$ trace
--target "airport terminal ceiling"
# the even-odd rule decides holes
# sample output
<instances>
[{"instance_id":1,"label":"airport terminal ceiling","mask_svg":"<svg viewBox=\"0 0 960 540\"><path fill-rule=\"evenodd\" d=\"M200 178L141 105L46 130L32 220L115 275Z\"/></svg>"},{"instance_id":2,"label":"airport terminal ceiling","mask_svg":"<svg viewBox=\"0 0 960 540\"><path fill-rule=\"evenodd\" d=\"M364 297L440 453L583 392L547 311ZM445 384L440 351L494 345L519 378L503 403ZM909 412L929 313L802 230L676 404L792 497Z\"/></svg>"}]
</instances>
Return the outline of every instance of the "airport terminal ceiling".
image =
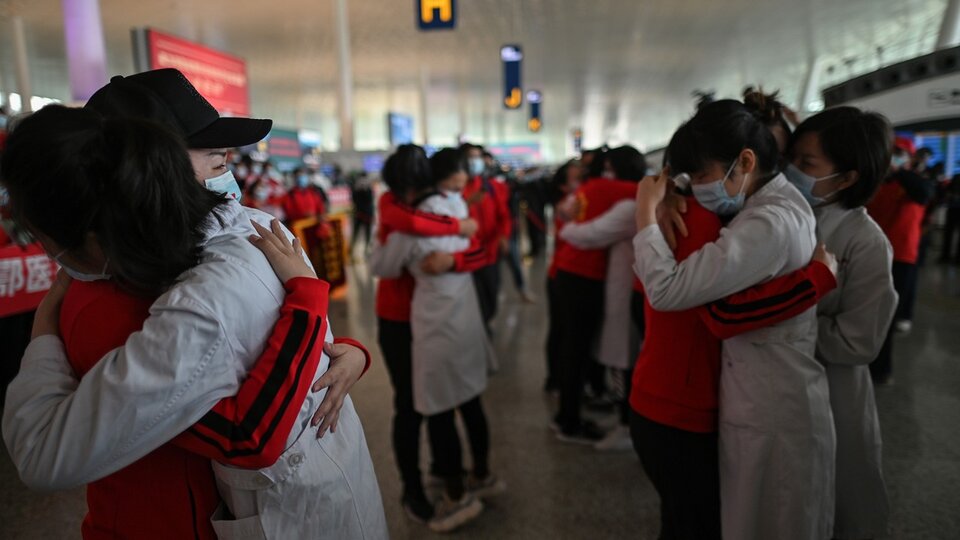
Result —
<instances>
[{"instance_id":1,"label":"airport terminal ceiling","mask_svg":"<svg viewBox=\"0 0 960 540\"><path fill-rule=\"evenodd\" d=\"M357 149L381 149L387 146L386 112L410 113L419 127L421 78L427 79L430 144L453 144L461 131L470 139L487 142L540 142L548 159L560 159L570 152L570 129L583 127L585 145L629 142L648 149L664 145L673 129L691 113L694 90L713 90L720 97L736 95L746 84L761 84L767 89L780 89L786 102L797 107L812 64L821 88L885 65L933 51L946 0L458 0L456 30L420 32L415 23L415 1L379 0L348 0ZM170 0L156 1L100 0L110 73L127 74L134 70L130 28L149 26L235 54L247 60L253 115L274 118L278 125L319 131L325 148L336 149L338 136L336 49L333 0ZM12 16L24 18L34 94L69 101L61 0L0 0L0 91L14 92L14 70L10 31ZM543 91L543 132L528 133L526 109L506 112L500 104L502 70L497 52L501 45L515 43L524 47L523 86ZM802 105L816 109L815 99Z\"/></svg>"}]
</instances>

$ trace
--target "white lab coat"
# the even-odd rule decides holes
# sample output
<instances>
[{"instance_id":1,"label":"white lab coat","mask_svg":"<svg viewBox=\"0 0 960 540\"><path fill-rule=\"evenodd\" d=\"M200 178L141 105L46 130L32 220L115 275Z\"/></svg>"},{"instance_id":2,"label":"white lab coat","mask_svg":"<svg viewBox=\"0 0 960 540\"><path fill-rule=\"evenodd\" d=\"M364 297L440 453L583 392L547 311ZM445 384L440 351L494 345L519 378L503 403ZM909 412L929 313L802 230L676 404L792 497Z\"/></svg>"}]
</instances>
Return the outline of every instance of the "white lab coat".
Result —
<instances>
[{"instance_id":1,"label":"white lab coat","mask_svg":"<svg viewBox=\"0 0 960 540\"><path fill-rule=\"evenodd\" d=\"M23 481L35 489L62 489L82 485L113 473L141 458L189 428L223 398L236 394L243 378L262 351L278 317L285 291L266 259L247 239L254 231L251 218L266 226L273 217L230 201L221 215L223 225L212 219L207 231L201 263L183 274L180 281L154 303L141 331L130 336L124 346L108 353L78 382L70 367L60 338L47 335L33 340L24 355L20 372L8 389L2 433ZM238 521L213 523L221 538L387 538L387 530L377 483L359 418L348 396L341 411L337 432L315 442L315 429L307 427L325 392L309 394L299 409L298 422L288 438L288 448L274 466L257 471L214 466L221 495ZM330 361L324 354L314 379L325 370ZM325 341L334 339L329 328ZM287 497L299 503L282 502Z\"/></svg>"},{"instance_id":2,"label":"white lab coat","mask_svg":"<svg viewBox=\"0 0 960 540\"><path fill-rule=\"evenodd\" d=\"M897 297L891 277L892 249L885 235L863 208L848 210L835 203L816 209L818 238L839 259L838 287L821 300L817 308L818 319L817 358L826 366L837 439L835 538L842 539L876 538L887 534L889 503L882 471L880 428L868 363L874 360L882 345L897 305Z\"/></svg>"},{"instance_id":3,"label":"white lab coat","mask_svg":"<svg viewBox=\"0 0 960 540\"><path fill-rule=\"evenodd\" d=\"M457 236L419 237L393 232L384 245L375 244L371 258L371 270L376 275L387 278L400 276L404 267L417 279L411 309L411 327L413 338L413 381L414 407L421 414L432 415L451 410L479 395L486 389L488 371L496 366L494 352L485 331L472 276L464 273L426 274L420 268L420 261L432 252L452 253L467 250L470 240ZM420 211L464 219L468 218L468 207L458 192L430 196L417 207Z\"/></svg>"},{"instance_id":4,"label":"white lab coat","mask_svg":"<svg viewBox=\"0 0 960 540\"><path fill-rule=\"evenodd\" d=\"M635 215L636 203L630 199L619 202L603 214L587 222L566 224L559 233L562 239L580 249L608 249L608 261L605 290L604 317L597 350L597 360L603 365L621 370L629 370L633 364L631 345L635 332L630 313L634 274L632 268L634 253L631 240L636 232Z\"/></svg>"},{"instance_id":5,"label":"white lab coat","mask_svg":"<svg viewBox=\"0 0 960 540\"><path fill-rule=\"evenodd\" d=\"M724 340L719 399L721 511L723 538L742 540L821 540L830 538L833 530L835 437L825 368L814 358L817 329L814 309L777 325ZM635 236L636 270L654 310L682 310L705 304L808 265L815 247L814 216L803 196L780 174L748 199L744 208L722 231L718 241L708 244L678 265L658 226L646 227Z\"/></svg>"}]
</instances>

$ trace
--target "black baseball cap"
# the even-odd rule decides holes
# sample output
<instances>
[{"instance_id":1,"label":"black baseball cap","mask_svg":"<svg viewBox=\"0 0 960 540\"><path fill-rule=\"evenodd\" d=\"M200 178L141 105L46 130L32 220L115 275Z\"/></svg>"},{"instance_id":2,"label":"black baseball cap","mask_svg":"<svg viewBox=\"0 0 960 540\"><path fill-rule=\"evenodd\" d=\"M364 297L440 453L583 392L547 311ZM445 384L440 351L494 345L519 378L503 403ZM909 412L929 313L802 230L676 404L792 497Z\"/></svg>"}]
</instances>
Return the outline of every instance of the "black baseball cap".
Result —
<instances>
[{"instance_id":1,"label":"black baseball cap","mask_svg":"<svg viewBox=\"0 0 960 540\"><path fill-rule=\"evenodd\" d=\"M164 124L184 136L189 148L225 148L246 146L260 141L268 134L272 126L272 120L247 118L221 117L217 111L177 69L166 68L144 72L126 77L114 76L107 85L98 90L88 101L85 106L109 117L132 117L149 119Z\"/></svg>"}]
</instances>

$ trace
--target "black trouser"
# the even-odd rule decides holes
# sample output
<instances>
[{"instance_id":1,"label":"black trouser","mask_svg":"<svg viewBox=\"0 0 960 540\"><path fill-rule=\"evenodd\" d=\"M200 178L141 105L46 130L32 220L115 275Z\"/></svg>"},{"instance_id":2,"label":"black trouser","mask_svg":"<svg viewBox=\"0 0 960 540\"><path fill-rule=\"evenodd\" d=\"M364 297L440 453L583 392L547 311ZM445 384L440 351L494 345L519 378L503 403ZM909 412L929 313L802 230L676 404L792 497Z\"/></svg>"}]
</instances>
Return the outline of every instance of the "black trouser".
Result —
<instances>
[{"instance_id":1,"label":"black trouser","mask_svg":"<svg viewBox=\"0 0 960 540\"><path fill-rule=\"evenodd\" d=\"M378 318L378 339L395 393L392 441L397 464L401 474L404 497L419 498L425 497L423 489L419 465L420 431L422 416L414 409L413 402L412 371L412 336L410 323L391 321Z\"/></svg>"},{"instance_id":2,"label":"black trouser","mask_svg":"<svg viewBox=\"0 0 960 540\"><path fill-rule=\"evenodd\" d=\"M500 284L500 280L499 259L496 263L489 265L478 270L473 273L473 277L482 316L488 331L490 330L490 324L496 314Z\"/></svg>"},{"instance_id":3,"label":"black trouser","mask_svg":"<svg viewBox=\"0 0 960 540\"><path fill-rule=\"evenodd\" d=\"M568 433L579 430L581 425L581 403L586 367L590 361L593 344L598 334L603 316L604 300L604 282L589 279L565 272L559 271L556 278L556 288L561 326L559 365L560 385L560 406L556 420L562 430Z\"/></svg>"},{"instance_id":4,"label":"black trouser","mask_svg":"<svg viewBox=\"0 0 960 540\"><path fill-rule=\"evenodd\" d=\"M509 242L509 248L508 253L501 259L506 260L517 291L523 293L526 289L526 285L524 276L522 270L522 264L520 250L520 240L518 228L514 226Z\"/></svg>"},{"instance_id":5,"label":"black trouser","mask_svg":"<svg viewBox=\"0 0 960 540\"><path fill-rule=\"evenodd\" d=\"M547 389L559 388L559 361L561 328L562 320L560 316L559 302L557 298L556 285L556 279L548 277L547 284L547 297L549 324L547 338L545 347L546 353L546 362L547 372L546 385Z\"/></svg>"},{"instance_id":6,"label":"black trouser","mask_svg":"<svg viewBox=\"0 0 960 540\"><path fill-rule=\"evenodd\" d=\"M644 470L660 496L661 504L661 525L660 540L708 540L721 538L718 448L718 437L716 433L708 434L689 432L654 422L634 412L630 420L633 443Z\"/></svg>"},{"instance_id":7,"label":"black trouser","mask_svg":"<svg viewBox=\"0 0 960 540\"><path fill-rule=\"evenodd\" d=\"M894 283L894 287L899 296L898 304L894 319L895 321L902 320L912 321L916 296L917 283L918 277L918 268L916 264L894 261L892 268L892 275Z\"/></svg>"},{"instance_id":8,"label":"black trouser","mask_svg":"<svg viewBox=\"0 0 960 540\"><path fill-rule=\"evenodd\" d=\"M455 421L455 412L459 410L468 435L473 461L473 473L482 479L489 474L489 432L487 422L479 396L478 396L454 409L427 417L431 451L434 457L434 472L447 482L448 493L458 499L462 488L463 460L460 440ZM451 490L451 486L457 486L460 488Z\"/></svg>"},{"instance_id":9,"label":"black trouser","mask_svg":"<svg viewBox=\"0 0 960 540\"><path fill-rule=\"evenodd\" d=\"M954 255L954 235L960 228L960 208L948 208L947 213L946 221L944 229L943 243L940 260L947 261ZM955 254L956 260L960 260L960 248L958 248Z\"/></svg>"},{"instance_id":10,"label":"black trouser","mask_svg":"<svg viewBox=\"0 0 960 540\"><path fill-rule=\"evenodd\" d=\"M620 421L622 425L627 425L632 411L629 402L632 389L632 383L633 375L636 363L636 358L639 353L639 349L631 350L633 357L630 363L630 367L623 375L627 378L624 382L624 398L621 403L620 414ZM636 329L638 339L638 343L641 347L645 333L645 326L644 297L640 292L633 291L631 298L631 320Z\"/></svg>"},{"instance_id":11,"label":"black trouser","mask_svg":"<svg viewBox=\"0 0 960 540\"><path fill-rule=\"evenodd\" d=\"M351 250L355 245L360 235L362 229L364 236L364 248L369 247L371 238L371 222L366 218L357 218L355 217L353 221L353 227L351 243Z\"/></svg>"},{"instance_id":12,"label":"black trouser","mask_svg":"<svg viewBox=\"0 0 960 540\"><path fill-rule=\"evenodd\" d=\"M892 357L893 353L892 348L894 332L894 324L892 320L883 344L875 360L869 366L872 378L874 382L883 383L892 375Z\"/></svg>"}]
</instances>

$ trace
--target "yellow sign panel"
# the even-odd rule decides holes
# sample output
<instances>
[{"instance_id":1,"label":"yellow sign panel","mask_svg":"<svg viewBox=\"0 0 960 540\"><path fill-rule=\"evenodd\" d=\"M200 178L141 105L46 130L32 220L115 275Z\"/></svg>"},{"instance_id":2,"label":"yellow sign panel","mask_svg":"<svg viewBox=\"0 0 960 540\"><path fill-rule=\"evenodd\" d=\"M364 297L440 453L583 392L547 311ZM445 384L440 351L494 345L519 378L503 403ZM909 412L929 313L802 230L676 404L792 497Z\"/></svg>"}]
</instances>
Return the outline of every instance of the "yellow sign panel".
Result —
<instances>
[{"instance_id":1,"label":"yellow sign panel","mask_svg":"<svg viewBox=\"0 0 960 540\"><path fill-rule=\"evenodd\" d=\"M542 126L542 121L536 118L533 118L528 121L528 129L532 132L539 132Z\"/></svg>"},{"instance_id":2,"label":"yellow sign panel","mask_svg":"<svg viewBox=\"0 0 960 540\"><path fill-rule=\"evenodd\" d=\"M434 23L435 13L438 15L441 22L450 22L453 17L453 0L421 0L420 4L421 10L421 21L424 23Z\"/></svg>"}]
</instances>

